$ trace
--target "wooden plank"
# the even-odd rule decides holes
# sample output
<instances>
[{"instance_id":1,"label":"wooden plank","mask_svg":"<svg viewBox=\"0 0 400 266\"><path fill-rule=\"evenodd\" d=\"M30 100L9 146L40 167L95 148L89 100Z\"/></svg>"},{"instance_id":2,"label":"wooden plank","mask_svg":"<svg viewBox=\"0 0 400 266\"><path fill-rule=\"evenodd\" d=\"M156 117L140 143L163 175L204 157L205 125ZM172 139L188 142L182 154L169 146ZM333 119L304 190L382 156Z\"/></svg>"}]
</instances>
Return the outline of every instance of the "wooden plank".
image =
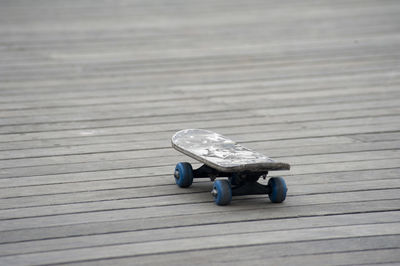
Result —
<instances>
[{"instance_id":1,"label":"wooden plank","mask_svg":"<svg viewBox=\"0 0 400 266\"><path fill-rule=\"evenodd\" d=\"M62 148L56 149L36 149L35 153L27 152L23 155L22 151L14 152L6 160L2 160L0 169L34 166L45 166L47 165L95 162L103 160L113 161L120 160L128 160L137 158L170 157L173 164L172 158L176 157L179 154L168 147L162 148L156 148L148 150L140 149L129 149L131 145L96 145L92 146L86 146L85 153L76 151L75 149L66 149ZM396 150L400 148L400 141L384 141L382 137L380 142L366 143L355 142L349 138L343 138L319 139L310 140L304 140L303 145L298 141L296 146L289 145L290 141L285 142L281 142L281 146L274 142L247 142L246 146L263 153L273 158L279 158L283 161L286 156L292 162L291 158L299 156L338 153L344 153L368 151L373 151ZM180 160L185 157L179 157L175 160ZM112 149L107 151L107 146ZM92 151L91 148L97 148ZM325 151L329 148L329 152Z\"/></svg>"},{"instance_id":2,"label":"wooden plank","mask_svg":"<svg viewBox=\"0 0 400 266\"><path fill-rule=\"evenodd\" d=\"M216 118L211 120L183 121L159 124L156 128L153 123L145 124L128 124L111 126L99 124L93 127L85 127L67 130L62 128L58 128L51 130L33 130L22 132L15 131L13 126L10 132L4 132L0 135L4 140L9 142L14 135L21 135L23 132L25 135L34 134L34 136L42 135L50 133L54 135L60 132L65 132L69 135L78 131L84 136L91 136L106 130L114 129L118 130L115 134L126 134L125 131L128 130L132 133L144 133L168 131L173 131L180 127L187 128L201 128L205 127L212 128L240 127L249 128L259 125L262 126L267 124L271 128L267 131L278 131L298 129L300 127L314 128L317 127L330 127L351 125L388 123L397 122L398 118L397 109L391 109L392 113L387 113L387 108L385 114L379 115L379 109L373 116L337 118L332 114L333 117L323 119L321 116L311 118L302 122L298 121L290 123L290 125L284 123L276 117L267 117L248 114L241 117L219 120ZM294 119L289 116L285 122ZM61 136L57 138L63 138ZM117 132L122 131L121 133Z\"/></svg>"},{"instance_id":3,"label":"wooden plank","mask_svg":"<svg viewBox=\"0 0 400 266\"><path fill-rule=\"evenodd\" d=\"M33 95L28 99L25 97L23 89L10 91L8 95L1 91L2 97L1 103L37 103L41 102L45 104L53 103L61 98L68 100L75 100L79 102L80 98L89 97L94 100L111 97L113 98L122 96L129 97L135 96L135 98L130 98L130 101L152 101L157 93L163 92L158 88L153 88L147 93L138 91L132 92L128 87L114 86L112 91L106 89L112 84L96 84L96 95L93 95L92 91L79 89L78 91L65 90L56 90L43 91L43 87L36 88L42 92L37 95ZM251 80L235 82L226 82L217 86L214 84L203 84L200 86L196 84L181 86L178 85L170 87L171 93L166 95L162 94L157 97L157 101L174 99L179 98L187 98L186 91L201 91L203 94L193 95L197 98L202 98L205 96L211 97L236 94L243 94L243 88L250 92L259 94L263 91L274 92L292 92L296 91L296 83L291 80L268 81L264 80L255 80ZM385 73L372 73L366 77L358 78L354 76L350 79L344 79L337 76L332 78L335 82L335 87L352 86L358 87L365 86L369 87L374 85L381 86L381 83L376 81L388 75ZM280 62L283 60L289 61L287 57L273 58L264 55L256 54L258 55L240 56L237 61L244 60L268 60L271 64L271 60L276 61L278 58ZM324 84L321 80L307 80L308 87L305 91L326 89L320 86ZM199 58L191 58L186 60L185 65L189 63L195 63L199 64ZM297 61L299 56L306 57L306 55L302 55L290 56L290 62ZM226 58L216 58L213 63L217 63ZM230 63L236 63L230 55ZM153 65L163 64L162 60ZM279 90L274 84L279 82ZM391 85L394 80L386 85ZM64 85L57 88L63 89ZM10 107L16 108L15 104ZM354 54L358 50L353 50ZM300 63L304 60L298 62Z\"/></svg>"},{"instance_id":4,"label":"wooden plank","mask_svg":"<svg viewBox=\"0 0 400 266\"><path fill-rule=\"evenodd\" d=\"M295 264L299 263L310 264L315 264L322 263L325 265L354 265L358 263L370 264L394 265L398 264L397 247L390 247L386 249L379 246L370 250L366 250L368 245L362 245L354 246L354 241L345 239L335 242L334 240L316 241L294 244L286 244L260 245L249 247L243 247L213 250L212 252L208 251L185 252L184 254L193 258L194 263L216 263L220 264L243 263L250 263L250 264L267 261L274 264ZM166 262L178 265L185 265L182 261L177 258L177 252L170 254L156 255L135 257L135 262L139 265L150 265L153 263ZM110 260L114 263L126 263L132 260L132 256L125 258L121 258ZM83 262L79 262L79 264L88 265L95 265L99 263L99 260L90 260ZM312 253L309 251L319 249L318 247L324 248L327 252ZM299 254L290 256L290 249L300 249ZM367 238L357 238L359 243ZM342 248L335 249L335 246L341 246ZM349 250L348 246L355 248ZM76 263L70 263L69 265L76 265ZM343 250L345 245L348 250ZM398 239L393 242L399 243ZM375 237L374 241L378 241ZM358 248L365 250L357 250Z\"/></svg>"},{"instance_id":5,"label":"wooden plank","mask_svg":"<svg viewBox=\"0 0 400 266\"><path fill-rule=\"evenodd\" d=\"M35 188L28 188L17 190L19 196L10 195L11 197L1 199L0 209L24 208L38 206L54 206L62 204L93 203L100 201L109 204L105 201L110 201L115 203L115 200L126 200L150 197L160 197L165 196L169 197L175 195L180 199L184 198L190 201L198 199L198 197L185 196L185 194L200 193L205 193L204 199L208 200L212 199L206 193L211 191L211 183L207 181L196 182L190 190L177 190L173 183L172 175L167 176L147 177L132 179L128 177L104 181L96 180L90 181L91 187L88 191L87 185L88 181L79 184L58 181L63 184L54 185L42 184L43 190ZM338 173L308 174L304 176L298 175L288 177L287 181L290 186L289 197L296 195L302 195L308 192L307 186L311 185L311 187L318 190L310 193L316 194L343 190L344 191L363 190L366 186L370 185L369 190L376 188L391 188L388 184L397 178L400 169L381 170L342 172ZM382 183L376 180L378 176ZM47 193L51 190L54 193Z\"/></svg>"},{"instance_id":6,"label":"wooden plank","mask_svg":"<svg viewBox=\"0 0 400 266\"><path fill-rule=\"evenodd\" d=\"M360 256L361 254L366 264L372 260L377 262L387 261L387 264L383 263L381 265L396 265L398 261L396 255L397 250L390 252L398 243L398 236L384 237L388 242L384 244L385 240L378 237L371 237L351 238L335 240L329 240L280 244L276 243L269 245L261 245L246 247L230 247L225 249L201 250L191 251L183 253L186 256L192 258L194 263L232 263L255 263L268 261L276 264L319 263L324 259L323 263L327 265L348 264L354 264L360 262ZM178 265L183 265L177 253L165 254L135 257L135 262L139 265L150 265L153 263L170 263ZM126 264L133 259L129 257L110 260L112 263L121 264ZM78 263L84 265L98 265L102 261L96 260ZM374 258L366 258L370 255L368 251L362 252L364 249L376 250ZM66 265L76 265L73 262Z\"/></svg>"},{"instance_id":7,"label":"wooden plank","mask_svg":"<svg viewBox=\"0 0 400 266\"><path fill-rule=\"evenodd\" d=\"M0 169L0 178L18 178L28 176L35 176L56 174L75 173L83 172L104 171L123 169L131 169L135 168L139 175L159 175L164 173L161 171L167 171L173 168L177 162L185 160L194 163L194 161L180 155L176 157L161 157L150 160L147 158L141 159L139 158L126 160L104 161L95 162L58 165L37 166L17 168ZM388 167L392 168L398 160L398 151L386 151L368 152L364 152L365 158L360 160L358 155L354 153L352 158L352 153L335 154L331 155L332 159L316 164L310 164L309 159L305 158L302 162L297 165L293 165L291 173L296 174L308 173L329 172L335 169L338 171L358 170L362 167L368 167L365 169L371 169L371 167ZM291 158L283 158L290 163ZM346 157L351 159L346 161ZM85 170L81 170L83 166ZM385 155L390 153L390 156ZM320 157L318 155L313 157ZM197 167L196 163L194 166Z\"/></svg>"},{"instance_id":8,"label":"wooden plank","mask_svg":"<svg viewBox=\"0 0 400 266\"><path fill-rule=\"evenodd\" d=\"M178 194L175 189L166 189L162 188L160 192L150 192L155 188L147 189L131 189L131 193L136 196L132 199L119 199L118 204L118 209L131 209L133 205L136 208L166 206L207 202L211 202L212 198L210 195L211 187L211 183L207 186L202 186L189 191L183 191L183 194ZM351 200L354 200L358 194L363 196L373 190L382 190L388 198L393 197L392 193L399 193L400 181L392 180L381 180L377 181L350 182L343 184L339 183L327 184L318 184L291 188L288 197L295 197L295 200L304 195L320 195L315 197L308 201L303 199L301 204L313 204L317 199L320 204L327 203L324 199L325 194L350 192L353 194ZM0 210L0 220L4 220L19 219L31 217L49 216L76 213L110 211L115 205L115 201L103 201L99 202L67 204L59 204L55 206L46 202L47 206L39 206L37 207L31 206L24 208ZM335 200L336 196L334 195L329 201ZM261 198L267 199L267 195ZM196 196L191 194L196 192ZM365 200L370 200L366 197ZM392 191L385 191L390 189ZM260 197L255 198L260 199Z\"/></svg>"},{"instance_id":9,"label":"wooden plank","mask_svg":"<svg viewBox=\"0 0 400 266\"><path fill-rule=\"evenodd\" d=\"M82 235L89 235L116 232L151 230L162 228L179 228L187 226L192 226L204 224L220 224L240 222L246 217L246 221L265 220L267 221L280 219L284 222L291 219L305 217L313 217L343 215L353 215L357 213L364 213L373 212L383 214L388 211L398 212L399 200L386 200L383 206L381 201L370 201L365 204L365 202L349 202L345 204L341 203L324 205L324 209L316 209L315 206L307 206L291 208L289 211L285 211L280 208L278 210L270 209L267 211L255 211L258 209L247 207L247 209L239 212L235 210L227 211L223 213L218 212L203 213L200 215L183 215L178 219L174 216L158 217L154 217L143 219L125 219L100 223L96 222L83 222L75 224L26 228L23 230L12 230L0 232L2 243L11 243L15 242L53 238L57 238L69 236L74 237ZM278 217L275 216L279 213Z\"/></svg>"},{"instance_id":10,"label":"wooden plank","mask_svg":"<svg viewBox=\"0 0 400 266\"><path fill-rule=\"evenodd\" d=\"M279 117L273 116L268 116L267 119L263 116L244 112L214 112L211 117L209 113L200 113L194 114L190 119L183 115L173 116L138 118L117 118L111 119L103 118L73 122L38 123L9 126L2 126L0 129L2 134L48 131L57 131L69 129L94 129L100 127L125 126L130 126L134 125L147 127L150 125L161 124L179 124L180 128L197 127L210 127L207 123L213 123L213 121L218 121L237 120L246 121L242 118L252 118L258 123L268 121L268 125L282 124L283 122L304 123L310 123L320 121L334 120L357 119L367 118L371 119L389 116L395 116L398 112L400 108L384 108L376 108L364 110L355 110L350 113L347 111L338 111L327 113L308 114L296 115L283 115ZM194 126L186 126L186 124L192 125ZM1 144L1 148L6 144Z\"/></svg>"},{"instance_id":11,"label":"wooden plank","mask_svg":"<svg viewBox=\"0 0 400 266\"><path fill-rule=\"evenodd\" d=\"M263 88L268 89L268 85L274 88L274 82L273 82L269 80L268 82L263 82L261 86ZM82 115L83 115L87 116L93 114L91 113L87 114L80 114L80 116L71 116L67 118L70 120L77 120L82 119ZM350 85L349 83L356 77L352 76L350 80L345 80L345 83L335 85L341 87ZM372 74L367 77L362 77L362 80L368 79L371 84L375 83L374 79L370 80L367 78L374 77L375 74ZM321 84L311 85L310 86L318 88L324 87L323 85L326 80L322 81L321 80ZM327 102L332 101L331 98L320 98L319 102ZM7 118L2 118L6 121L10 124L15 123L15 119L18 119L18 117L13 117L14 120L5 120ZM48 116L52 114L47 114L47 116L41 121L46 122L47 122L53 117L49 116L51 117ZM219 85L215 91L219 92L219 91L227 85L223 84L225 85ZM38 120L38 116L37 115L35 116L31 116L32 121L40 122L36 120ZM108 116L113 113L111 112L101 114L103 118ZM367 99L368 95L361 95L360 94L359 99ZM199 89L201 88L202 90L207 89L207 85L202 84L204 85L198 87ZM236 85L241 89L246 88L246 83L241 86L240 87L241 84ZM380 79L382 78L387 79L392 77L389 76L386 76L382 77L376 77L376 79ZM373 97L381 97L384 95L374 94L373 93ZM195 94L191 93L191 97L199 97ZM280 83L275 85L281 87L284 85ZM296 82L291 86L297 87L297 82ZM185 90L187 90L188 86L184 86ZM121 116L121 113L117 113L118 116ZM270 102L269 104L274 104L274 102ZM209 97L213 96L208 93ZM25 114L25 116L29 115L30 114ZM345 98L341 99L345 101ZM338 83L336 80L335 84ZM235 83L230 82L234 85ZM23 121L27 121L25 120L20 120ZM184 92L179 92L182 93ZM351 99L346 99L349 100ZM115 118L115 113L114 116Z\"/></svg>"},{"instance_id":12,"label":"wooden plank","mask_svg":"<svg viewBox=\"0 0 400 266\"><path fill-rule=\"evenodd\" d=\"M0 150L10 150L27 149L27 150L38 147L48 148L56 146L57 147L68 146L73 149L76 146L85 146L95 144L94 146L97 146L101 143L111 144L114 143L125 143L125 145L129 145L137 141L137 136L133 135L124 135L123 140L117 136L97 136L69 138L62 141L58 139L35 140L31 140L16 142L0 142ZM370 109L370 113L365 113L366 110L356 111L358 110L332 112L324 113L318 112L316 117L315 113L305 114L274 117L273 115L266 118L267 124L276 124L279 118L279 123L282 123L282 119L287 122L302 121L308 121L331 120L335 119L357 117L361 114L361 117L373 117L375 113L378 115L382 112L382 116L391 114L395 114L398 112L398 108L387 108L383 109ZM301 140L292 139L294 140L285 140L281 146L290 146L290 143ZM377 140L383 136L390 134L397 134L395 133L380 133L376 132L375 134ZM268 140L268 144L273 141ZM151 142L143 146L150 145ZM199 127L197 123L195 127ZM309 141L317 141L316 139ZM156 143L156 140L151 141ZM385 141L385 138L381 139Z\"/></svg>"},{"instance_id":13,"label":"wooden plank","mask_svg":"<svg viewBox=\"0 0 400 266\"><path fill-rule=\"evenodd\" d=\"M89 235L41 240L26 242L12 243L5 245L0 256L17 254L16 250L22 249L26 253L40 252L45 251L87 247L102 245L110 245L122 243L139 243L145 241L157 241L171 239L175 238L176 231L179 230L180 237L185 238L189 238L213 235L217 234L219 235L239 233L243 232L243 228L236 223L225 223L223 228L218 224L212 224L197 226L190 226L178 228L169 228L155 229L153 234L149 235L149 231L127 231L119 233L113 233ZM246 232L274 231L295 229L299 228L328 227L332 227L351 224L355 225L399 222L400 218L398 212L388 212L383 216L378 213L371 213L347 215L342 215L326 217L309 217L286 220L282 224L283 220L274 220L268 221L262 220L245 222Z\"/></svg>"},{"instance_id":14,"label":"wooden plank","mask_svg":"<svg viewBox=\"0 0 400 266\"><path fill-rule=\"evenodd\" d=\"M353 226L342 226L326 228L299 229L293 232L293 230L273 232L259 232L255 233L241 234L239 239L236 234L219 236L209 236L207 242L199 241L195 238L151 242L147 242L136 244L121 244L112 246L102 247L84 248L73 250L56 251L37 254L18 255L14 256L0 257L0 262L5 264L14 263L14 265L20 265L29 262L45 264L68 262L72 258L77 261L104 258L130 256L146 255L154 254L154 250L158 250L159 253L164 253L180 251L188 251L196 249L208 249L212 248L257 245L271 243L279 243L312 240L316 240L333 239L349 237L376 236L376 231L380 231L380 235L387 235L400 234L398 223L396 224L363 225Z\"/></svg>"},{"instance_id":15,"label":"wooden plank","mask_svg":"<svg viewBox=\"0 0 400 266\"><path fill-rule=\"evenodd\" d=\"M167 131L158 132L154 129L150 132L139 130L135 127L115 127L111 128L100 128L93 130L72 130L49 132L30 133L22 134L7 134L1 142L22 141L32 139L57 139L83 137L89 138L93 136L121 136L135 134L137 134L137 140L152 140L170 138L171 135L180 128L177 128ZM267 131L267 136L270 135L271 139L294 138L290 136L302 137L321 136L347 135L352 134L363 134L373 132L383 132L387 133L399 130L397 124L390 124L382 125L380 131L378 131L376 126L370 125L362 125L357 127L327 128L319 130L307 129L300 131L282 132L282 136L278 137L276 132L268 132L269 126L267 125L253 126L247 126L243 128L239 126L228 128L214 128L214 130L226 135L225 132L231 132L231 137L238 133L249 132L262 132ZM242 140L234 138L239 142Z\"/></svg>"},{"instance_id":16,"label":"wooden plank","mask_svg":"<svg viewBox=\"0 0 400 266\"><path fill-rule=\"evenodd\" d=\"M227 92L222 93L218 90L219 94L201 91L202 93L191 97L184 90L181 92L175 92L173 91L169 94L155 98L161 92L151 91L142 95L138 94L124 95L124 93L116 94L104 98L96 97L88 99L83 98L79 98L68 100L55 99L44 101L30 101L21 103L15 102L10 102L3 100L0 110L4 111L19 110L30 110L34 113L38 109L73 109L77 107L99 106L106 107L109 105L118 105L131 104L135 103L135 108L146 106L145 103L152 102L156 102L160 106L165 106L172 102L188 101L192 100L201 101L208 97L213 97L212 101L221 102L233 102L254 100L254 96L259 96L263 99L266 98L270 100L272 99L282 101L292 100L293 98L300 99L324 98L327 94L332 97L338 96L341 97L348 95L359 95L371 93L377 93L381 91L389 91L397 92L394 88L399 83L392 83L383 85L379 84L368 84L368 86L355 86L351 88L329 88L323 89L319 88L311 89L305 89L300 96L295 89L289 90L279 90L262 87L249 88L243 87L239 90L229 90L229 95ZM393 54L390 60L399 60ZM246 89L249 93L244 94L242 89ZM377 60L382 62L382 59Z\"/></svg>"},{"instance_id":17,"label":"wooden plank","mask_svg":"<svg viewBox=\"0 0 400 266\"><path fill-rule=\"evenodd\" d=\"M149 106L149 102L133 102L121 103L109 101L108 105L102 104L90 106L77 106L80 108L65 107L32 109L27 116L36 116L45 115L50 116L68 114L73 114L91 112L99 113L106 108L115 111L134 113L136 117L140 115L143 116L151 112L152 115L163 114L177 114L191 111L186 108L188 104L192 105L192 113L194 109L198 112L204 111L204 105L211 102L215 104L210 106L210 110L217 111L225 110L223 104L233 104L239 100L242 104L241 108L252 109L265 108L265 104L261 106L261 99L268 100L272 100L282 98L281 101L270 101L269 106L273 107L292 106L292 111L296 105L307 105L314 100L314 104L317 108L322 103L315 104L316 99L321 99L320 102L334 102L338 103L338 100L343 99L349 101L349 96L362 95L363 91L366 95L368 92L378 94L384 91L391 92L397 94L397 84L390 86L374 86L368 89L364 87L351 89L337 89L329 88L324 91L313 91L306 93L301 97L296 97L296 93L266 93L265 91L260 95L251 95L247 101L243 100L244 95L240 95L236 97L236 101L225 96L218 97L210 96L198 99L195 93L187 94L185 100L161 101L150 110L145 108ZM11 109L7 110L3 110L0 115L1 118L10 117L10 118L19 117L25 117L27 113L26 110ZM257 99L257 96L261 97L256 105L252 99ZM324 98L327 94L332 95L333 98ZM175 104L175 109L170 108ZM336 101L334 96L339 97ZM52 112L49 114L49 109Z\"/></svg>"},{"instance_id":18,"label":"wooden plank","mask_svg":"<svg viewBox=\"0 0 400 266\"><path fill-rule=\"evenodd\" d=\"M241 212L248 209L270 212L268 216L282 217L289 215L293 216L296 212L309 211L309 208L314 208L316 213L327 213L332 206L346 203L346 207L351 203L361 203L377 201L384 201L388 203L386 207L381 207L382 211L387 210L396 210L399 208L393 209L392 203L398 201L398 193L397 189L390 189L382 193L371 193L371 190L366 191L347 193L335 193L329 194L328 202L313 205L303 199L312 198L319 199L328 197L325 195L305 195L300 197L296 197L296 202L290 203L279 206L271 206L271 204L266 204L267 199L258 197L251 200L235 201L236 204L232 204L231 208L227 210L217 210L215 206L210 206L212 202L209 192L201 194L197 194L197 201L185 204L145 207L132 208L130 207L123 207L120 209L109 209L102 211L70 213L55 215L29 217L22 219L14 219L12 223L7 220L0 220L0 225L3 231L16 230L31 228L59 226L64 225L79 224L83 222L87 223L112 221L116 221L128 219L145 220L151 218L158 218L170 216L193 216L193 212L197 218L206 214L214 213L218 212L222 214L226 212L234 211ZM369 211L374 209L373 205L366 208ZM247 217L240 220L247 220ZM275 212L278 208L279 213ZM182 205L187 207L183 209ZM294 211L295 207L299 209Z\"/></svg>"}]
</instances>

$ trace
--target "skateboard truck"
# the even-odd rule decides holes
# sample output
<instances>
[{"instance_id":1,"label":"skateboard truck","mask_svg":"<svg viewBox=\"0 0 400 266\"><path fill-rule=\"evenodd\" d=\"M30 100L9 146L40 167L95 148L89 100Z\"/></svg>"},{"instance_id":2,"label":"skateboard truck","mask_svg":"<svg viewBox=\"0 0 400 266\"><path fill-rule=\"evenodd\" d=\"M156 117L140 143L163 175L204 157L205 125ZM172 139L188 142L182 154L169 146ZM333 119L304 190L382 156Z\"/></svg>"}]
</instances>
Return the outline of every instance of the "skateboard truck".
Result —
<instances>
[{"instance_id":1,"label":"skateboard truck","mask_svg":"<svg viewBox=\"0 0 400 266\"><path fill-rule=\"evenodd\" d=\"M209 177L212 182L218 177L227 177L231 187L232 192L232 196L254 195L267 194L271 194L271 187L268 185L263 185L257 182L260 177L265 178L268 172L259 172L261 173L254 172L228 173L224 172L220 172L206 165L202 165L201 167L193 171L194 175L194 178L205 178ZM211 193L215 198L218 193L216 189L212 189Z\"/></svg>"},{"instance_id":2,"label":"skateboard truck","mask_svg":"<svg viewBox=\"0 0 400 266\"><path fill-rule=\"evenodd\" d=\"M276 170L290 170L290 165L285 163L277 162L260 153L246 148L223 136L211 131L195 129L189 129L177 132L172 138L172 146L179 151L203 163L199 168L193 170L192 165L186 162L181 162L176 165L174 173L175 181L178 186L184 188L191 186L194 178L210 178L214 183L211 193L217 205L227 205L231 202L232 196L254 195L267 194L273 203L280 203L285 200L287 191L286 183L282 177L271 177L268 181L268 186L258 183L259 177L265 179L269 171ZM228 179L216 179L219 177L224 177Z\"/></svg>"}]
</instances>

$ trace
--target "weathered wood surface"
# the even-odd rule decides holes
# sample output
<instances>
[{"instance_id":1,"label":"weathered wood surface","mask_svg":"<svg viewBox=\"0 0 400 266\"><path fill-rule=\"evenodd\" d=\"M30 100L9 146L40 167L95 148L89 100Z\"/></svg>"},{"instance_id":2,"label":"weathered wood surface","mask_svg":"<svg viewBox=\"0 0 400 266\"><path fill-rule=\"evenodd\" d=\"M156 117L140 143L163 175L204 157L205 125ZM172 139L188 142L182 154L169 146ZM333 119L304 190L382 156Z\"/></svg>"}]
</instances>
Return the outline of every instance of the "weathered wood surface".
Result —
<instances>
[{"instance_id":1,"label":"weathered wood surface","mask_svg":"<svg viewBox=\"0 0 400 266\"><path fill-rule=\"evenodd\" d=\"M192 264L283 265L313 265L400 264L400 3L396 1L126 1L42 1L0 1L0 265L44 265L57 263L78 265L183 265ZM174 183L172 171L178 161L196 162L170 148L170 139L174 132L186 128L203 128L218 132L276 159L291 163L291 172L283 172L289 188L288 196L284 204L272 205L265 196L248 196L235 198L229 207L214 206L210 193L212 182L199 179L188 189L180 189Z\"/></svg>"}]
</instances>

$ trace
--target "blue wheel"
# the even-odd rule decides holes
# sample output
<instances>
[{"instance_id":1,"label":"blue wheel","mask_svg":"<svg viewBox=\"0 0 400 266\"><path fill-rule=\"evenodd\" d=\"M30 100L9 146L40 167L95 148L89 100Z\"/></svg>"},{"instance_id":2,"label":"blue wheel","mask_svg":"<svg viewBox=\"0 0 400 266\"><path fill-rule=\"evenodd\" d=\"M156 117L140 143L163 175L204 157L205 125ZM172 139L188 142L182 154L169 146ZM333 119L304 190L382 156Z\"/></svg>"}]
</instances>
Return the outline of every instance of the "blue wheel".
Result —
<instances>
[{"instance_id":1,"label":"blue wheel","mask_svg":"<svg viewBox=\"0 0 400 266\"><path fill-rule=\"evenodd\" d=\"M272 203L280 203L284 201L286 197L287 189L286 183L282 177L274 177L269 179L268 184L271 190L271 192L269 195L269 197Z\"/></svg>"},{"instance_id":2,"label":"blue wheel","mask_svg":"<svg viewBox=\"0 0 400 266\"><path fill-rule=\"evenodd\" d=\"M186 188L190 186L192 184L193 180L193 170L191 164L186 162L181 162L176 165L174 173L175 181L178 186L182 188Z\"/></svg>"},{"instance_id":3,"label":"blue wheel","mask_svg":"<svg viewBox=\"0 0 400 266\"><path fill-rule=\"evenodd\" d=\"M216 180L214 183L212 192L211 192L214 198L215 203L220 206L227 205L231 202L232 196L232 192L229 181L225 180Z\"/></svg>"}]
</instances>

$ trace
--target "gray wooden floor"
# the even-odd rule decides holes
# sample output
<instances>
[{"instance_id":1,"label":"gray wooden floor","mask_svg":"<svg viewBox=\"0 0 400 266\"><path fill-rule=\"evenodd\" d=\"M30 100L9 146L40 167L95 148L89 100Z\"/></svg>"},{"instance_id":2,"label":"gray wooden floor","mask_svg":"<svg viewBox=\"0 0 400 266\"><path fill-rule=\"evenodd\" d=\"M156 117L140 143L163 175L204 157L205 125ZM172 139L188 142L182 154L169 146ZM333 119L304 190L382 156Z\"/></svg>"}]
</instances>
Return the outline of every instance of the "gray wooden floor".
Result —
<instances>
[{"instance_id":1,"label":"gray wooden floor","mask_svg":"<svg viewBox=\"0 0 400 266\"><path fill-rule=\"evenodd\" d=\"M87 265L170 265L208 264L247 265L297 265L400 264L400 1L265 1L261 0L241 1L95 1L27 0L0 2L0 265L82 264ZM185 128L202 128L217 131L263 153L292 165L292 171L270 173L285 176L289 189L287 200L282 204L271 204L266 196L235 197L230 207L214 206L210 192L213 183L204 180L196 181L188 190L176 187L172 174L174 166L179 161L195 162L170 148L170 138L174 132Z\"/></svg>"}]
</instances>

